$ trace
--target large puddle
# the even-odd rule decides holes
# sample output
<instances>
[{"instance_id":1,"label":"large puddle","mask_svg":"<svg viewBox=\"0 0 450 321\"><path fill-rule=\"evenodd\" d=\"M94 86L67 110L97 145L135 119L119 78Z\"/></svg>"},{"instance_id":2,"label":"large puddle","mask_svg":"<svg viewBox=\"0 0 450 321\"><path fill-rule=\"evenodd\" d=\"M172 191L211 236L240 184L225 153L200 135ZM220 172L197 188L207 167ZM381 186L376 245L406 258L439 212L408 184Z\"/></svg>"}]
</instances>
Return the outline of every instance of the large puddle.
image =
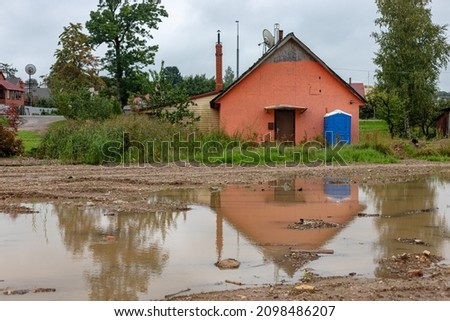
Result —
<instances>
[{"instance_id":1,"label":"large puddle","mask_svg":"<svg viewBox=\"0 0 450 321\"><path fill-rule=\"evenodd\" d=\"M143 214L117 214L86 206L78 207L65 203L43 204L25 204L34 209L35 214L19 215L0 214L0 300L143 300L160 299L183 290L191 289L184 294L237 288L234 283L242 283L248 286L298 281L309 268L321 275L332 275L385 276L378 262L382 258L406 252L415 253L427 250L448 259L450 254L450 182L434 178L413 182L385 185L363 186L347 183L346 179L304 180L281 180L255 186L228 186L221 188L163 191L153 196L148 202L175 202L189 205L189 210L171 213ZM286 257L292 249L312 250L323 249L333 250L335 254L322 254L319 259L303 265L295 264ZM288 225L298 222L302 219L338 223L339 227L303 230L289 229ZM235 258L242 263L238 270L219 270L213 263L228 258ZM3 295L4 291L51 287L55 292L36 293L32 291L23 295ZM413 244L399 240L421 240L424 244ZM361 212L380 216L359 217Z\"/></svg>"}]
</instances>

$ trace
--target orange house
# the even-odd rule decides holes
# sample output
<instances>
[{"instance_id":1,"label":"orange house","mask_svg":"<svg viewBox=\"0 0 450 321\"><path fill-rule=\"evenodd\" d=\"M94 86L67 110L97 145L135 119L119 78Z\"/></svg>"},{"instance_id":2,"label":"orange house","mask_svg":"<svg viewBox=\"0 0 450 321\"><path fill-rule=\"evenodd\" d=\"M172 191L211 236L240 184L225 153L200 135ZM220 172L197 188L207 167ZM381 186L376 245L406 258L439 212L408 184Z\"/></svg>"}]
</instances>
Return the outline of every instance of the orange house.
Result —
<instances>
[{"instance_id":1,"label":"orange house","mask_svg":"<svg viewBox=\"0 0 450 321\"><path fill-rule=\"evenodd\" d=\"M351 115L351 143L358 142L359 130L359 108L367 103L365 99L349 84L340 77L292 33L285 37L281 36L279 42L271 48L247 71L229 87L214 98L210 104L211 108L218 111L219 117L219 127L229 135L238 135L247 139L255 139L259 141L293 141L297 144L324 136L324 116L336 110L340 110L347 114ZM221 66L220 60L217 65Z\"/></svg>"},{"instance_id":2,"label":"orange house","mask_svg":"<svg viewBox=\"0 0 450 321\"><path fill-rule=\"evenodd\" d=\"M11 82L6 79L0 70L0 104L8 106L14 105L18 107L24 105L24 88L22 80L17 85Z\"/></svg>"}]
</instances>

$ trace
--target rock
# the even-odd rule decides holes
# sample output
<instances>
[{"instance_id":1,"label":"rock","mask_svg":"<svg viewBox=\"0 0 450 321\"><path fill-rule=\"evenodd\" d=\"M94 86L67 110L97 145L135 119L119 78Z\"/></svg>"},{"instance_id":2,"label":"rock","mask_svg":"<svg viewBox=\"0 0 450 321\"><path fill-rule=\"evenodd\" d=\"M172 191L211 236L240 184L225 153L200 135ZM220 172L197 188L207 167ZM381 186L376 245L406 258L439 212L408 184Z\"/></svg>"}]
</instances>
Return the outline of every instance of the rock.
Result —
<instances>
[{"instance_id":1,"label":"rock","mask_svg":"<svg viewBox=\"0 0 450 321\"><path fill-rule=\"evenodd\" d=\"M240 262L234 259L230 258L228 259L222 260L215 263L216 266L220 269L238 269L240 266Z\"/></svg>"},{"instance_id":2,"label":"rock","mask_svg":"<svg viewBox=\"0 0 450 321\"><path fill-rule=\"evenodd\" d=\"M358 217L380 217L380 214L372 214L362 213L358 213Z\"/></svg>"},{"instance_id":3,"label":"rock","mask_svg":"<svg viewBox=\"0 0 450 321\"><path fill-rule=\"evenodd\" d=\"M330 222L326 222L322 220L318 219L306 219L300 218L299 221L288 225L289 230L290 229L295 229L299 230L312 229L333 228L338 228L344 226L339 224Z\"/></svg>"},{"instance_id":4,"label":"rock","mask_svg":"<svg viewBox=\"0 0 450 321\"><path fill-rule=\"evenodd\" d=\"M424 250L423 252L423 256L424 255L428 257L431 255L431 252L427 250Z\"/></svg>"},{"instance_id":5,"label":"rock","mask_svg":"<svg viewBox=\"0 0 450 321\"><path fill-rule=\"evenodd\" d=\"M400 257L401 259L406 260L410 257L408 255L407 253L403 253Z\"/></svg>"},{"instance_id":6,"label":"rock","mask_svg":"<svg viewBox=\"0 0 450 321\"><path fill-rule=\"evenodd\" d=\"M315 292L316 288L313 286L309 285L305 285L301 284L303 285L298 285L294 287L294 290L298 292Z\"/></svg>"},{"instance_id":7,"label":"rock","mask_svg":"<svg viewBox=\"0 0 450 321\"><path fill-rule=\"evenodd\" d=\"M105 238L106 241L115 241L116 239L116 237L112 235L106 235Z\"/></svg>"},{"instance_id":8,"label":"rock","mask_svg":"<svg viewBox=\"0 0 450 321\"><path fill-rule=\"evenodd\" d=\"M86 206L90 207L94 206L94 203L90 201L86 203Z\"/></svg>"},{"instance_id":9,"label":"rock","mask_svg":"<svg viewBox=\"0 0 450 321\"><path fill-rule=\"evenodd\" d=\"M409 270L407 273L408 276L413 277L422 277L423 275L423 271L419 269L414 269L416 270Z\"/></svg>"},{"instance_id":10,"label":"rock","mask_svg":"<svg viewBox=\"0 0 450 321\"><path fill-rule=\"evenodd\" d=\"M3 292L4 295L24 295L30 292L30 290L12 290L8 289Z\"/></svg>"},{"instance_id":11,"label":"rock","mask_svg":"<svg viewBox=\"0 0 450 321\"><path fill-rule=\"evenodd\" d=\"M34 293L41 293L56 292L56 289L52 288L37 288L32 291Z\"/></svg>"}]
</instances>

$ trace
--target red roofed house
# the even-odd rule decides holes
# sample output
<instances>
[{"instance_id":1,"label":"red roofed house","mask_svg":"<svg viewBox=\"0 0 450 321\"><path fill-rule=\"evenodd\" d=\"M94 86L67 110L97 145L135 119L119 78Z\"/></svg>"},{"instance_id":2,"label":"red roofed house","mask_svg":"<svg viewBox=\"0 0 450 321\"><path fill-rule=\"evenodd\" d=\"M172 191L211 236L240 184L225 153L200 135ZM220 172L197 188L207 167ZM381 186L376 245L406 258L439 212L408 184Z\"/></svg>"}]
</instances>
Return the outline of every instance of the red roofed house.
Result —
<instances>
[{"instance_id":1,"label":"red roofed house","mask_svg":"<svg viewBox=\"0 0 450 321\"><path fill-rule=\"evenodd\" d=\"M20 81L16 84L7 80L4 76L0 70L0 104L8 106L14 105L18 107L24 105L24 85L22 81Z\"/></svg>"},{"instance_id":2,"label":"red roofed house","mask_svg":"<svg viewBox=\"0 0 450 321\"><path fill-rule=\"evenodd\" d=\"M280 40L261 57L256 63L224 91L221 81L222 69L222 46L219 40L216 46L216 80L218 79L216 91L193 100L197 102L197 113L202 113L207 118L200 120L200 128L204 127L210 129L218 127L230 136L237 135L247 139L255 139L259 141L274 140L283 141L287 140L293 141L297 144L320 137L324 137L324 116L337 110L351 117L351 143L358 142L359 130L359 108L366 104L364 97L349 84L340 77L292 33L283 38L282 31L280 31ZM210 101L210 106L213 110L205 111L204 100Z\"/></svg>"}]
</instances>

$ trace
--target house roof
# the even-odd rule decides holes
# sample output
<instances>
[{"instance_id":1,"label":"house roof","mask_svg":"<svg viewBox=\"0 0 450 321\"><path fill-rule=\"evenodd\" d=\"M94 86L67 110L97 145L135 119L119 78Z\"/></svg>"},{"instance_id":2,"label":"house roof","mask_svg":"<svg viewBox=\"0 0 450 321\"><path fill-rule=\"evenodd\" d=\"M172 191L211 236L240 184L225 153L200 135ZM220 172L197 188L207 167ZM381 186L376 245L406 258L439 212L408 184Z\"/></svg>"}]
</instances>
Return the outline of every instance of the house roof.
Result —
<instances>
[{"instance_id":1,"label":"house roof","mask_svg":"<svg viewBox=\"0 0 450 321\"><path fill-rule=\"evenodd\" d=\"M17 91L24 92L24 89L6 80L0 80L0 87L2 87L7 90Z\"/></svg>"},{"instance_id":2,"label":"house roof","mask_svg":"<svg viewBox=\"0 0 450 321\"><path fill-rule=\"evenodd\" d=\"M221 92L219 91L211 91L213 92L202 93L204 94L195 95L190 97L192 101L193 100L198 99L210 96L218 95Z\"/></svg>"},{"instance_id":3,"label":"house roof","mask_svg":"<svg viewBox=\"0 0 450 321\"><path fill-rule=\"evenodd\" d=\"M38 87L33 89L33 96L40 98L49 98L50 96L50 89L48 88L42 88Z\"/></svg>"},{"instance_id":4,"label":"house roof","mask_svg":"<svg viewBox=\"0 0 450 321\"><path fill-rule=\"evenodd\" d=\"M364 84L362 83L351 83L351 87L357 92L361 95L360 96L365 98L365 91Z\"/></svg>"},{"instance_id":5,"label":"house roof","mask_svg":"<svg viewBox=\"0 0 450 321\"><path fill-rule=\"evenodd\" d=\"M253 71L265 62L280 48L290 41L294 41L306 52L335 78L346 87L357 98L362 101L366 102L365 98L354 88L349 84L345 81L335 72L309 48L292 33L289 34L268 51L251 67L236 80L225 90L217 96L211 101L211 107L214 108L216 107L216 102L221 98L226 95Z\"/></svg>"},{"instance_id":6,"label":"house roof","mask_svg":"<svg viewBox=\"0 0 450 321\"><path fill-rule=\"evenodd\" d=\"M9 77L11 78L6 78L7 81L11 83L16 85L20 83L21 81L21 79L16 77Z\"/></svg>"}]
</instances>

